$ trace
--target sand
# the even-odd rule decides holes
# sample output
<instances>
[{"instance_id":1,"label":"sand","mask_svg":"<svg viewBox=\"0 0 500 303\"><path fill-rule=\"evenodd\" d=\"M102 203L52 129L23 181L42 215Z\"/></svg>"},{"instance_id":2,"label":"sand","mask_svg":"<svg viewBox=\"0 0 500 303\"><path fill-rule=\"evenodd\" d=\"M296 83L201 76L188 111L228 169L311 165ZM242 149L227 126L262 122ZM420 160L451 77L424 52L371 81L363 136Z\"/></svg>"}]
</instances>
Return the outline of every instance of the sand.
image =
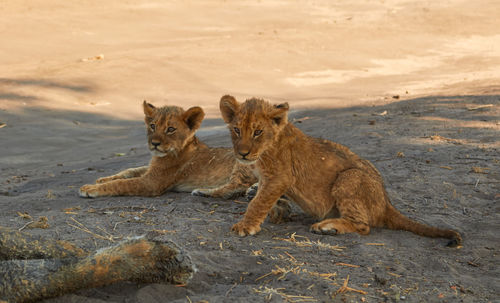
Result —
<instances>
[{"instance_id":1,"label":"sand","mask_svg":"<svg viewBox=\"0 0 500 303\"><path fill-rule=\"evenodd\" d=\"M499 264L500 180L499 166L500 64L500 6L493 1L450 1L445 4L416 1L353 1L342 3L327 1L105 1L3 1L0 5L0 30L3 40L0 50L0 219L2 226L20 228L27 222L16 213L25 211L34 218L48 217L49 229L30 229L30 233L68 240L90 249L103 247L130 236L139 235L153 229L165 230L173 240L190 252L199 270L188 286L122 284L70 294L46 302L176 302L322 301L373 302L405 300L411 302L494 302L500 294ZM292 110L290 119L307 134L340 142L373 163L382 172L391 201L399 210L410 217L432 225L456 229L464 235L463 249L447 249L445 239L431 239L400 231L373 229L370 235L319 236L307 231L314 220L295 207L291 222L277 225L265 221L261 234L243 239L228 231L246 209L245 199L234 201L194 197L184 193L169 193L157 198L127 197L84 199L77 197L77 187L121 170L147 164L151 156L147 153L141 106L144 99L158 105L202 106L208 114L198 135L210 146L230 146L229 136L218 112L218 98L229 93L242 100L255 95L275 102L289 101ZM73 218L109 240L102 240L69 225ZM338 292L348 278L348 287L365 292Z\"/></svg>"}]
</instances>

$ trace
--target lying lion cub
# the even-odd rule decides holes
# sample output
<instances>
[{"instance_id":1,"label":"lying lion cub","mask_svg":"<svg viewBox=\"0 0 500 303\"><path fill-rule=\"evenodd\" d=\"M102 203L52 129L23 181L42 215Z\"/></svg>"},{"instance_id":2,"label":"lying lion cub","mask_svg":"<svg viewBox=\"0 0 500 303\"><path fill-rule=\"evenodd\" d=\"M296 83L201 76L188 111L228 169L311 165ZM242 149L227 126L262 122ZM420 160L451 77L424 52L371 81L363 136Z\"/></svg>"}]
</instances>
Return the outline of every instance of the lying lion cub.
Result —
<instances>
[{"instance_id":1,"label":"lying lion cub","mask_svg":"<svg viewBox=\"0 0 500 303\"><path fill-rule=\"evenodd\" d=\"M238 185L228 189L223 197L227 198L233 195L242 193L257 180L249 168L237 163L230 149L226 148L209 148L195 136L195 132L199 128L204 117L204 111L199 107L193 107L185 111L181 108L176 106L166 106L158 108L144 101L143 105L149 148L153 156L149 166L127 169L115 175L98 179L96 184L82 186L79 191L80 196L88 197L130 195L145 196L159 196L168 190L186 192L190 192L196 188L213 188L228 183L230 177L234 179L230 182Z\"/></svg>"},{"instance_id":2,"label":"lying lion cub","mask_svg":"<svg viewBox=\"0 0 500 303\"><path fill-rule=\"evenodd\" d=\"M241 236L253 235L260 231L260 226L277 200L283 195L296 203L306 212L323 220L310 226L312 232L326 234L340 234L354 232L364 235L370 234L370 226L406 230L424 236L450 238L449 246L458 246L462 243L460 234L452 230L439 229L411 220L403 215L393 207L384 188L383 181L378 171L369 161L362 159L344 146L330 141L309 137L303 133L287 120L288 104L272 105L264 100L252 99L240 104L231 96L223 96L220 102L220 109L224 120L230 129L235 155L238 161L254 169L259 177L259 187L256 196L249 204L243 219L231 228Z\"/></svg>"}]
</instances>

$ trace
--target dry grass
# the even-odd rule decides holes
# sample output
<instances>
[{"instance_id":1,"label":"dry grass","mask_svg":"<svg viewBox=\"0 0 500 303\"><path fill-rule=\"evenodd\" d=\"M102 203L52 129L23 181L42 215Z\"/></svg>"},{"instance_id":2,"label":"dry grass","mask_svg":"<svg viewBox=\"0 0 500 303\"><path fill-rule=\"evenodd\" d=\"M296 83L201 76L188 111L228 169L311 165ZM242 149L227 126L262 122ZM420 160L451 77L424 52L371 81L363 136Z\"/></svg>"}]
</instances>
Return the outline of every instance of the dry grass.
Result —
<instances>
[{"instance_id":1,"label":"dry grass","mask_svg":"<svg viewBox=\"0 0 500 303\"><path fill-rule=\"evenodd\" d=\"M321 242L320 240L314 241L312 241L308 238L304 236L296 235L295 231L294 233L291 234L289 238L274 238L275 240L279 240L288 242L293 243L300 247L316 247L334 250L337 251L342 251L347 247L342 247L337 245L333 245L326 243ZM299 240L296 238L302 238L305 240Z\"/></svg>"}]
</instances>

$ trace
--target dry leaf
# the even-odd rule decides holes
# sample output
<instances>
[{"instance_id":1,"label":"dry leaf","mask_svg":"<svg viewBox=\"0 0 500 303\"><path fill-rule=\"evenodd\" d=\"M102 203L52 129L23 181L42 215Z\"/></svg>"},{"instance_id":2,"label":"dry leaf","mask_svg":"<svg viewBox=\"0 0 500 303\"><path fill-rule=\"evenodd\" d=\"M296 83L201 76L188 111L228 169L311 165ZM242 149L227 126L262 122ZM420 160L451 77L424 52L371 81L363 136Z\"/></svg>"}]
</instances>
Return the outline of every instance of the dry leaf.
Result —
<instances>
[{"instance_id":1,"label":"dry leaf","mask_svg":"<svg viewBox=\"0 0 500 303\"><path fill-rule=\"evenodd\" d=\"M489 173L485 170L489 170L489 168L476 167L472 167L472 171L475 173L482 174L487 174Z\"/></svg>"},{"instance_id":2,"label":"dry leaf","mask_svg":"<svg viewBox=\"0 0 500 303\"><path fill-rule=\"evenodd\" d=\"M48 223L48 219L46 216L42 216L40 217L39 217L38 221L30 223L27 227L28 228L37 228L46 229L50 227L50 226Z\"/></svg>"},{"instance_id":3,"label":"dry leaf","mask_svg":"<svg viewBox=\"0 0 500 303\"><path fill-rule=\"evenodd\" d=\"M82 209L78 206L74 207L68 208L64 208L60 211L66 212L69 212L81 210Z\"/></svg>"},{"instance_id":4,"label":"dry leaf","mask_svg":"<svg viewBox=\"0 0 500 303\"><path fill-rule=\"evenodd\" d=\"M400 158L406 157L405 156L405 154L404 153L400 151L400 152L397 153L397 157Z\"/></svg>"},{"instance_id":5,"label":"dry leaf","mask_svg":"<svg viewBox=\"0 0 500 303\"><path fill-rule=\"evenodd\" d=\"M21 213L22 212L17 212L17 214L18 216L28 220L33 220L33 219L27 212Z\"/></svg>"},{"instance_id":6,"label":"dry leaf","mask_svg":"<svg viewBox=\"0 0 500 303\"><path fill-rule=\"evenodd\" d=\"M440 168L451 170L454 169L452 167L448 166L440 166Z\"/></svg>"},{"instance_id":7,"label":"dry leaf","mask_svg":"<svg viewBox=\"0 0 500 303\"><path fill-rule=\"evenodd\" d=\"M49 199L54 199L56 197L53 193L52 190L48 190L47 193L46 198Z\"/></svg>"},{"instance_id":8,"label":"dry leaf","mask_svg":"<svg viewBox=\"0 0 500 303\"><path fill-rule=\"evenodd\" d=\"M454 139L443 137L439 135L432 135L434 136L430 136L430 139L434 141L443 141L452 143L457 144L463 144L459 141L461 140Z\"/></svg>"}]
</instances>

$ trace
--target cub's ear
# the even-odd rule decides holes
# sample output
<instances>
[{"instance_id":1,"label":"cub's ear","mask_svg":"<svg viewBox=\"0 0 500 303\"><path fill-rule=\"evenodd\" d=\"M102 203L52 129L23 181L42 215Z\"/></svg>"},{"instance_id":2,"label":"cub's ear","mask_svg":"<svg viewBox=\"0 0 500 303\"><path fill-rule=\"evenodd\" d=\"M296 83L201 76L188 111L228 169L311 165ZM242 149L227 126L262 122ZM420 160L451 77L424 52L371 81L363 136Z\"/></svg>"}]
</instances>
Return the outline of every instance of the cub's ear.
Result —
<instances>
[{"instance_id":1,"label":"cub's ear","mask_svg":"<svg viewBox=\"0 0 500 303\"><path fill-rule=\"evenodd\" d=\"M270 111L269 116L273 121L275 124L279 126L284 125L288 123L287 116L287 112L288 114L289 107L288 103L281 103L283 104L273 105L273 109Z\"/></svg>"},{"instance_id":2,"label":"cub's ear","mask_svg":"<svg viewBox=\"0 0 500 303\"><path fill-rule=\"evenodd\" d=\"M153 114L156 108L155 106L149 103L145 100L144 99L143 106L144 114L148 117L154 116L153 115Z\"/></svg>"},{"instance_id":3,"label":"cub's ear","mask_svg":"<svg viewBox=\"0 0 500 303\"><path fill-rule=\"evenodd\" d=\"M183 119L191 130L195 130L199 128L205 115L203 109L197 106L196 107L192 107L187 110L183 115Z\"/></svg>"},{"instance_id":4,"label":"cub's ear","mask_svg":"<svg viewBox=\"0 0 500 303\"><path fill-rule=\"evenodd\" d=\"M220 103L220 111L222 115L223 120L227 123L231 123L233 120L236 113L239 109L239 104L234 97L229 95L226 95L221 98Z\"/></svg>"}]
</instances>

